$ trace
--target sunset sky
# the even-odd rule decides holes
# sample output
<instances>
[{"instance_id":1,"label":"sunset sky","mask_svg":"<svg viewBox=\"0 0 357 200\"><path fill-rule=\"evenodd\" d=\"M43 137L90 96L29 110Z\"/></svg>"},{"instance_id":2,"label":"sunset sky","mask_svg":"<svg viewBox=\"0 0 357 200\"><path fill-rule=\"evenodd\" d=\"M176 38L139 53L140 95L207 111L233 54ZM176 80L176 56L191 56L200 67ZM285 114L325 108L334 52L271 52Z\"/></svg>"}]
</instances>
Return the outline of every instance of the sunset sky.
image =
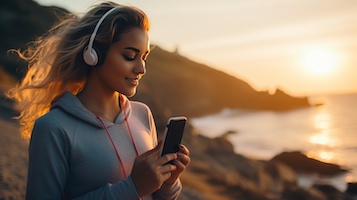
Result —
<instances>
[{"instance_id":1,"label":"sunset sky","mask_svg":"<svg viewBox=\"0 0 357 200\"><path fill-rule=\"evenodd\" d=\"M273 91L278 87L295 96L357 92L357 0L351 0L220 0L183 0L177 1L165 0L159 1L141 0L125 1L113 0L118 3L137 6L148 14L152 24L150 35L152 42L169 51L173 51L177 48L181 54L193 60L210 66L235 76L247 82L257 90L266 90ZM60 6L77 13L86 11L89 6L99 1L89 0L36 0L39 4Z\"/></svg>"}]
</instances>

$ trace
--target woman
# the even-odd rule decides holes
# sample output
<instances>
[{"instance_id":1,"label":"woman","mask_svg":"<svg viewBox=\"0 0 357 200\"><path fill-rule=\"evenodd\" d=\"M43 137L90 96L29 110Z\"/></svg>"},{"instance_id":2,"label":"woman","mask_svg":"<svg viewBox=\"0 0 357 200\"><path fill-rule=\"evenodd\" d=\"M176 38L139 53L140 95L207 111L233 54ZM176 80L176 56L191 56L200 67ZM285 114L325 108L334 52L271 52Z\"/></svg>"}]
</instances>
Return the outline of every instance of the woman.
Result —
<instances>
[{"instance_id":1,"label":"woman","mask_svg":"<svg viewBox=\"0 0 357 200\"><path fill-rule=\"evenodd\" d=\"M17 100L18 109L22 112L19 117L22 127L22 134L26 139L30 137L28 179L26 199L176 199L182 188L179 177L190 161L188 149L182 144L178 153L159 157L161 142L158 145L155 124L150 109L142 103L129 101L127 97L134 96L140 79L146 72L145 63L150 50L148 33L149 23L146 15L140 10L134 7L124 6L110 2L106 2L94 7L81 18L70 17L49 31L47 35L37 40L33 48L17 53L29 63L29 70L19 86L9 91L9 96ZM164 164L173 159L173 164Z\"/></svg>"}]
</instances>

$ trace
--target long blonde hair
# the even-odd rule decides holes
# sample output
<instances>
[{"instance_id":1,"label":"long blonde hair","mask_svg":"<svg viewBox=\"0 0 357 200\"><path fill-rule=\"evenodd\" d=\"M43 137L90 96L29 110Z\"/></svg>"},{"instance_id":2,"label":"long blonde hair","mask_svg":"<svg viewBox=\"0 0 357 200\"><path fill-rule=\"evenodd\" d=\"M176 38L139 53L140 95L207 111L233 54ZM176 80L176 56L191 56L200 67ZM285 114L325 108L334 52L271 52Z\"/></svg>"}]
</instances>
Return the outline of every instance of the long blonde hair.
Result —
<instances>
[{"instance_id":1,"label":"long blonde hair","mask_svg":"<svg viewBox=\"0 0 357 200\"><path fill-rule=\"evenodd\" d=\"M105 2L93 7L82 17L70 14L50 30L44 35L35 40L27 50L23 51L16 50L16 53L23 59L28 62L28 70L21 82L7 93L8 97L14 99L16 103L15 108L21 112L18 117L21 126L20 130L22 138L29 139L36 119L49 112L52 102L67 91L76 94L83 89L86 79L88 73L91 68L83 60L82 54L84 49L87 45L95 26L104 13L114 7L118 8L105 18L97 33L94 44L99 55L99 63L96 67L104 62L105 56L111 44L116 41L120 40L120 35L131 28L139 27L147 31L149 30L149 22L144 12L135 7L118 5L112 2Z\"/></svg>"}]
</instances>

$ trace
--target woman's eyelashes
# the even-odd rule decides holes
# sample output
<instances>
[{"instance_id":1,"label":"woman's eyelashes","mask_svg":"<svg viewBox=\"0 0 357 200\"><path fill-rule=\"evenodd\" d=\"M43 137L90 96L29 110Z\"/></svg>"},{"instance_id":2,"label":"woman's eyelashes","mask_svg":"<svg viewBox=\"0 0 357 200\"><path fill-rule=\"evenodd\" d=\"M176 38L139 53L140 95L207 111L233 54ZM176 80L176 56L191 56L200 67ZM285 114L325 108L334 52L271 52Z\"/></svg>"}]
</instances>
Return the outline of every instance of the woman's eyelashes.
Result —
<instances>
[{"instance_id":1,"label":"woman's eyelashes","mask_svg":"<svg viewBox=\"0 0 357 200\"><path fill-rule=\"evenodd\" d=\"M133 61L139 56L135 55L133 56L123 55L124 59L128 61ZM141 59L145 62L147 62L147 56L149 55L146 54L142 56Z\"/></svg>"},{"instance_id":2,"label":"woman's eyelashes","mask_svg":"<svg viewBox=\"0 0 357 200\"><path fill-rule=\"evenodd\" d=\"M131 56L123 55L124 59L128 61L134 61L136 57L137 56Z\"/></svg>"}]
</instances>

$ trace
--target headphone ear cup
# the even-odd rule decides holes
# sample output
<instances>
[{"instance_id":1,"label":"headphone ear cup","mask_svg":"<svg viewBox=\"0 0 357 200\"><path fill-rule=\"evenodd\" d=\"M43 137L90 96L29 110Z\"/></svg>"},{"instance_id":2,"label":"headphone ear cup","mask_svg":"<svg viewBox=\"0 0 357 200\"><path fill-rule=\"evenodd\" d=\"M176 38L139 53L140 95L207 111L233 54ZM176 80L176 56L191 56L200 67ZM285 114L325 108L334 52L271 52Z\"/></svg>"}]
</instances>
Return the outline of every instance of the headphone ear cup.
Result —
<instances>
[{"instance_id":1,"label":"headphone ear cup","mask_svg":"<svg viewBox=\"0 0 357 200\"><path fill-rule=\"evenodd\" d=\"M95 67L98 62L98 56L96 51L94 50L96 49L90 48L89 50L88 45L84 50L83 55L83 59L87 65Z\"/></svg>"}]
</instances>

